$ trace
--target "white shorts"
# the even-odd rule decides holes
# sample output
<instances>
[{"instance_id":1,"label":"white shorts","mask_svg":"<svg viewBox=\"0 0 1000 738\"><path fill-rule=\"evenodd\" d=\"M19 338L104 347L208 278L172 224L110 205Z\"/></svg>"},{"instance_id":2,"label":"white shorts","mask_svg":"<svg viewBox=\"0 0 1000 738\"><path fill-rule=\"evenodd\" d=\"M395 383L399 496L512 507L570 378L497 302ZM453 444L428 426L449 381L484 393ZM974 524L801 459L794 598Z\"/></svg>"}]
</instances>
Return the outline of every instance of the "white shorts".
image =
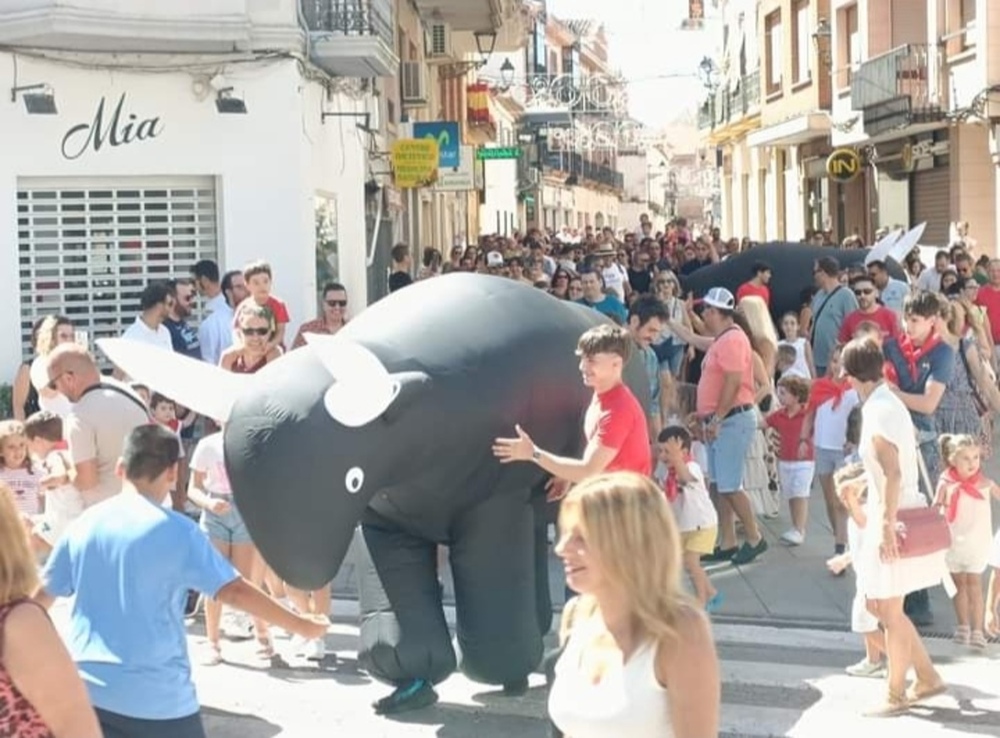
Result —
<instances>
[{"instance_id":1,"label":"white shorts","mask_svg":"<svg viewBox=\"0 0 1000 738\"><path fill-rule=\"evenodd\" d=\"M855 595L852 603L851 620L851 624L852 632L862 634L874 632L878 630L879 624L877 619L867 608L866 603L866 599L859 590Z\"/></svg>"},{"instance_id":2,"label":"white shorts","mask_svg":"<svg viewBox=\"0 0 1000 738\"><path fill-rule=\"evenodd\" d=\"M803 498L809 498L815 471L815 461L779 461L777 463L777 468L779 479L779 486L782 494L786 499Z\"/></svg>"}]
</instances>

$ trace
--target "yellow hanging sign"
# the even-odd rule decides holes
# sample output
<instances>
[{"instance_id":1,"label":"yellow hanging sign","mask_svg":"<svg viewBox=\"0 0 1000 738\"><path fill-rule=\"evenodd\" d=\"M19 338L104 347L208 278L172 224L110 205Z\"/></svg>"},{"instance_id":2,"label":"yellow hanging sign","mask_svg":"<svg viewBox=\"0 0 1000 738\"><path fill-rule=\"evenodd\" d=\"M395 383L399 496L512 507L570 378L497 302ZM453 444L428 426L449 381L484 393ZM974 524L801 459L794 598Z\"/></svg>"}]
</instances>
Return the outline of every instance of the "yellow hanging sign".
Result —
<instances>
[{"instance_id":1,"label":"yellow hanging sign","mask_svg":"<svg viewBox=\"0 0 1000 738\"><path fill-rule=\"evenodd\" d=\"M437 178L440 153L437 140L425 138L426 139L401 139L394 142L391 149L391 159L395 186L402 189L420 188L434 184Z\"/></svg>"}]
</instances>

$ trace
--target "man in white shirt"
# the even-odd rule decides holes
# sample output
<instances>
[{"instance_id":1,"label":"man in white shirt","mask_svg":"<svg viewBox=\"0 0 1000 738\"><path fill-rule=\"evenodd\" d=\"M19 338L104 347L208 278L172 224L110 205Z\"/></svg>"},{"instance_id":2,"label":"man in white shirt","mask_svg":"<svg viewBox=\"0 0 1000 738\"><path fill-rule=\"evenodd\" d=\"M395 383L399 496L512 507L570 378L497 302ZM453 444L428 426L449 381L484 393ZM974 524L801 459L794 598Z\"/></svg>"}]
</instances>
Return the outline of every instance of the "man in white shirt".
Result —
<instances>
[{"instance_id":1,"label":"man in white shirt","mask_svg":"<svg viewBox=\"0 0 1000 738\"><path fill-rule=\"evenodd\" d=\"M906 298L910 293L910 286L903 282L890 276L885 262L877 260L869 263L867 267L868 274L880 294L880 298L883 305L901 316L903 311L903 306Z\"/></svg>"},{"instance_id":2,"label":"man in white shirt","mask_svg":"<svg viewBox=\"0 0 1000 738\"><path fill-rule=\"evenodd\" d=\"M204 260L197 263L192 270L199 293L206 299L205 308L205 315L199 327L199 342L201 347L202 359L217 366L221 355L232 344L234 310L248 295L242 272L236 270L225 273L220 283L218 266L214 261Z\"/></svg>"},{"instance_id":3,"label":"man in white shirt","mask_svg":"<svg viewBox=\"0 0 1000 738\"><path fill-rule=\"evenodd\" d=\"M172 307L173 297L166 281L157 281L149 283L140 295L140 312L133 323L122 334L122 338L161 347L168 351L174 351L170 332L164 323ZM114 371L115 378L122 380L127 378L117 367Z\"/></svg>"},{"instance_id":4,"label":"man in white shirt","mask_svg":"<svg viewBox=\"0 0 1000 738\"><path fill-rule=\"evenodd\" d=\"M934 292L941 292L941 280L944 274L953 270L950 259L950 255L948 251L944 250L939 250L935 255L934 269L925 269L917 279L916 286L919 290Z\"/></svg>"}]
</instances>

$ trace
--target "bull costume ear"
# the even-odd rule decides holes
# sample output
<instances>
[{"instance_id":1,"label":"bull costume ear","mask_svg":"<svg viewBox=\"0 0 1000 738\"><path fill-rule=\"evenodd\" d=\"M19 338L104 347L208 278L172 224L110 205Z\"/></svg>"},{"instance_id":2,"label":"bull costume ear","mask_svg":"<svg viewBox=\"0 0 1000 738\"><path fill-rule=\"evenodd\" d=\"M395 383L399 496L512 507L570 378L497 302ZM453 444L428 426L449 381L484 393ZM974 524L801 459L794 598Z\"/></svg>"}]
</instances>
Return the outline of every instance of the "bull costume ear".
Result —
<instances>
[{"instance_id":1,"label":"bull costume ear","mask_svg":"<svg viewBox=\"0 0 1000 738\"><path fill-rule=\"evenodd\" d=\"M104 338L96 340L97 345L112 363L128 376L199 414L220 422L227 421L234 404L247 390L252 375L237 374L166 349L123 338Z\"/></svg>"},{"instance_id":2,"label":"bull costume ear","mask_svg":"<svg viewBox=\"0 0 1000 738\"><path fill-rule=\"evenodd\" d=\"M402 387L401 375L391 375L377 356L367 348L359 343L342 337L310 333L305 336L308 346L333 378L333 383L324 395L324 405L332 418L346 427L360 427L370 423L384 414L396 400Z\"/></svg>"}]
</instances>

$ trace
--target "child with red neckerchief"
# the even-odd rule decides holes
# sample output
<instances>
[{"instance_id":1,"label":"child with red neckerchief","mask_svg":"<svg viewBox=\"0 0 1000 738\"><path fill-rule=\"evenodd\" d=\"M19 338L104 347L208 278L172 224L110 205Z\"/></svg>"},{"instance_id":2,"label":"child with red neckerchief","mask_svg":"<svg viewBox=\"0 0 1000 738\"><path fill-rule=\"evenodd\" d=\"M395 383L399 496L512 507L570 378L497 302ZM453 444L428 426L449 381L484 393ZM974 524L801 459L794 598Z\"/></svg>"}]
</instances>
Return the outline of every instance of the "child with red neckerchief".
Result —
<instances>
[{"instance_id":1,"label":"child with red neckerchief","mask_svg":"<svg viewBox=\"0 0 1000 738\"><path fill-rule=\"evenodd\" d=\"M977 440L970 435L943 435L940 439L941 458L947 466L938 481L935 504L943 508L952 534L952 544L947 556L947 563L957 589L953 602L958 623L954 637L956 643L982 650L986 648L986 638L980 627L985 621L985 605L982 586L982 575L989 563L993 532L992 528L990 495L1000 498L1000 487L982 474L980 448Z\"/></svg>"},{"instance_id":2,"label":"child with red neckerchief","mask_svg":"<svg viewBox=\"0 0 1000 738\"><path fill-rule=\"evenodd\" d=\"M709 613L716 612L722 601L721 593L717 592L701 564L701 556L714 550L718 527L717 513L709 495L702 469L692 456L692 436L685 427L674 425L663 429L658 436L658 463L655 475L672 507L681 535L683 562L699 600Z\"/></svg>"}]
</instances>

